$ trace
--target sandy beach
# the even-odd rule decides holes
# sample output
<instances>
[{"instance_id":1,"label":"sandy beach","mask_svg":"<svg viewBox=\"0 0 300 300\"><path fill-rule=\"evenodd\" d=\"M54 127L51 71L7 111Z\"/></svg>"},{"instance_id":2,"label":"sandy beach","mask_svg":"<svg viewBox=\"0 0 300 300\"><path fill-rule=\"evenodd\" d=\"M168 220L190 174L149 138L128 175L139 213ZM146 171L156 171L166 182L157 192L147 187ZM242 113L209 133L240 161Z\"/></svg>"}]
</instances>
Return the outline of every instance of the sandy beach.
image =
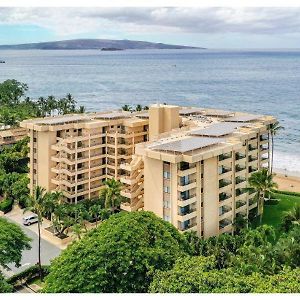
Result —
<instances>
[{"instance_id":1,"label":"sandy beach","mask_svg":"<svg viewBox=\"0 0 300 300\"><path fill-rule=\"evenodd\" d=\"M299 192L300 194L300 173L290 173L283 170L275 170L275 172L276 176L275 176L274 180L278 185L278 189L281 190L289 191L294 192Z\"/></svg>"}]
</instances>

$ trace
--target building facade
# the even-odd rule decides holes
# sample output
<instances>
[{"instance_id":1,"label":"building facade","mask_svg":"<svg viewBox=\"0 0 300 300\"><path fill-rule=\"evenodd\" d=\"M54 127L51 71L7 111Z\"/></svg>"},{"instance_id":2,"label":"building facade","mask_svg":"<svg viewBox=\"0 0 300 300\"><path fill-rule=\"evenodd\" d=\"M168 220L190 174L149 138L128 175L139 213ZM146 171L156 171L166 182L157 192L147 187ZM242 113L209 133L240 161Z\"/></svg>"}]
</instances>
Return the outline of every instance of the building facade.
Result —
<instances>
[{"instance_id":1,"label":"building facade","mask_svg":"<svg viewBox=\"0 0 300 300\"><path fill-rule=\"evenodd\" d=\"M269 125L277 121L271 116L266 116L209 109L179 107L170 105L152 105L148 112L134 113L116 111L112 112L47 118L23 121L21 125L29 130L30 142L30 186L32 191L35 185L40 185L49 190L62 190L68 202L75 203L81 200L97 197L107 178L116 178L124 184L121 194L129 201L121 205L122 209L128 211L145 210L152 211L165 220L171 223L182 232L193 230L200 236L207 237L227 232L232 232L234 219L238 216L247 217L257 205L252 195L245 191L247 180L252 173L263 167L269 168Z\"/></svg>"},{"instance_id":2,"label":"building facade","mask_svg":"<svg viewBox=\"0 0 300 300\"><path fill-rule=\"evenodd\" d=\"M13 145L27 136L27 132L26 129L17 127L18 128L13 128L1 129L0 132L0 151L3 146L9 146Z\"/></svg>"}]
</instances>

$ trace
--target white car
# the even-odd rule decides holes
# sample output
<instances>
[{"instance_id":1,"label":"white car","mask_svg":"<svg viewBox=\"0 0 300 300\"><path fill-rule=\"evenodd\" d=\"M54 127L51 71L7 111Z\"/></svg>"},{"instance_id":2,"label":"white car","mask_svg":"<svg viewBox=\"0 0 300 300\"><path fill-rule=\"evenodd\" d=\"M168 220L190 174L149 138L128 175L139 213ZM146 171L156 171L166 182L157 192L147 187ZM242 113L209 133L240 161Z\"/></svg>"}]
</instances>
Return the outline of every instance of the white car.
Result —
<instances>
[{"instance_id":1,"label":"white car","mask_svg":"<svg viewBox=\"0 0 300 300\"><path fill-rule=\"evenodd\" d=\"M34 223L37 223L38 221L38 216L34 214L32 215L28 215L30 216L23 217L23 225L24 225L28 226Z\"/></svg>"}]
</instances>

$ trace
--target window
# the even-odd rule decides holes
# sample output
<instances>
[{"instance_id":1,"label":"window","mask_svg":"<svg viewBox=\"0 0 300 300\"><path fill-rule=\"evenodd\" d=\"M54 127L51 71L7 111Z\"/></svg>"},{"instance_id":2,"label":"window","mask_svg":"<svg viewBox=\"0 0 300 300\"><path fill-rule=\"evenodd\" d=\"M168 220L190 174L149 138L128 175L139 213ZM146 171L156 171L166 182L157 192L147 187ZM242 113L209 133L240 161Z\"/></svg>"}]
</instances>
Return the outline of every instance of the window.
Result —
<instances>
[{"instance_id":1,"label":"window","mask_svg":"<svg viewBox=\"0 0 300 300\"><path fill-rule=\"evenodd\" d=\"M163 200L163 207L166 208L170 208L170 202L165 200L164 202Z\"/></svg>"},{"instance_id":2,"label":"window","mask_svg":"<svg viewBox=\"0 0 300 300\"><path fill-rule=\"evenodd\" d=\"M165 221L170 221L170 216L165 215L164 218Z\"/></svg>"},{"instance_id":3,"label":"window","mask_svg":"<svg viewBox=\"0 0 300 300\"><path fill-rule=\"evenodd\" d=\"M170 193L170 187L168 186L164 186L164 192L166 193Z\"/></svg>"},{"instance_id":4,"label":"window","mask_svg":"<svg viewBox=\"0 0 300 300\"><path fill-rule=\"evenodd\" d=\"M164 179L170 179L170 172L166 171L164 171L163 174Z\"/></svg>"}]
</instances>

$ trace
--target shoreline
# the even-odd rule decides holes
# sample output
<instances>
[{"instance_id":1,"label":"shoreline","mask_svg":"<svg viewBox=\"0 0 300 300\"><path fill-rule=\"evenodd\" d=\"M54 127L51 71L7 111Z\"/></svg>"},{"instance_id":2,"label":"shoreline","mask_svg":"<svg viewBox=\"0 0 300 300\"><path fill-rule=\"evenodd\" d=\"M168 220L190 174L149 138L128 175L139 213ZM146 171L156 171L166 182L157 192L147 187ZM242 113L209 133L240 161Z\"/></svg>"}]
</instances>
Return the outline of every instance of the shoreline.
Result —
<instances>
[{"instance_id":1,"label":"shoreline","mask_svg":"<svg viewBox=\"0 0 300 300\"><path fill-rule=\"evenodd\" d=\"M296 172L290 172L286 170L278 169L274 169L275 177L274 175L274 180L278 185L278 189L281 190L293 192L299 192L300 194L300 173Z\"/></svg>"}]
</instances>

